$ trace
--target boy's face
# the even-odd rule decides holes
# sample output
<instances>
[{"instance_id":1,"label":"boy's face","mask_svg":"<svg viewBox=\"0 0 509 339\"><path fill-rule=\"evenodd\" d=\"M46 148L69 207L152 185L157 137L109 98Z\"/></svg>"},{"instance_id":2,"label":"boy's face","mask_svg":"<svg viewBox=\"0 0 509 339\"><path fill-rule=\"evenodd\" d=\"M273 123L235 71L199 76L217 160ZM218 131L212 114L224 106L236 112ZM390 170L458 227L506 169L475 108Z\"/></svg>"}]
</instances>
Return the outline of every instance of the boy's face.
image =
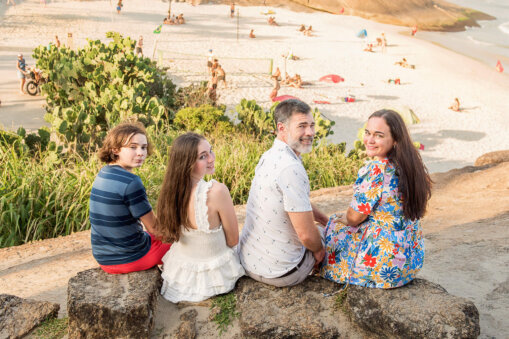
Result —
<instances>
[{"instance_id":1,"label":"boy's face","mask_svg":"<svg viewBox=\"0 0 509 339\"><path fill-rule=\"evenodd\" d=\"M127 170L130 171L141 166L146 158L147 156L147 152L148 144L146 136L142 134L134 134L129 140L128 144L118 149L113 150L113 153L118 156L117 161L113 164L118 165Z\"/></svg>"}]
</instances>

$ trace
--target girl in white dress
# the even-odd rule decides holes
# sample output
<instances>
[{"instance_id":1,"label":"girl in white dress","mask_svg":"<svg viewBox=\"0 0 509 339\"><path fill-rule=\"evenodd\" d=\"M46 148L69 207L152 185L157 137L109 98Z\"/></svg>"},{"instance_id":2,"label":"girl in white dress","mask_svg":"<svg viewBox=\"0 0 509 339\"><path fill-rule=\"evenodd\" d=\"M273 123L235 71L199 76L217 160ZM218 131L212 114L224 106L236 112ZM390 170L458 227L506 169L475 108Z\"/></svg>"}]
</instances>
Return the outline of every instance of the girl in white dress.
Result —
<instances>
[{"instance_id":1,"label":"girl in white dress","mask_svg":"<svg viewBox=\"0 0 509 339\"><path fill-rule=\"evenodd\" d=\"M186 133L175 139L172 145L166 173L157 205L158 216L156 225L157 233L164 242L173 242L172 247L163 258L163 284L161 292L164 298L172 302L188 301L195 302L204 300L215 295L228 292L233 289L238 278L244 275L244 270L240 263L235 247L239 238L238 225L231 197L226 186L213 180L208 182L203 180L205 175L214 173L215 156L209 143L203 136L195 133Z\"/></svg>"}]
</instances>

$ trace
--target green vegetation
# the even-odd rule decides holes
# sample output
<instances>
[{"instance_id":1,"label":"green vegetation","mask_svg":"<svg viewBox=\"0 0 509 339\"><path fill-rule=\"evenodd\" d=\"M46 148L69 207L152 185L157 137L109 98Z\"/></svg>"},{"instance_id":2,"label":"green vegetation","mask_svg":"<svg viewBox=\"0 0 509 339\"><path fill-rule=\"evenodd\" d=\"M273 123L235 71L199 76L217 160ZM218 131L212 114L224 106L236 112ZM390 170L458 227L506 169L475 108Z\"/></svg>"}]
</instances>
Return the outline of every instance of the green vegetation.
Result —
<instances>
[{"instance_id":1,"label":"green vegetation","mask_svg":"<svg viewBox=\"0 0 509 339\"><path fill-rule=\"evenodd\" d=\"M236 108L236 124L230 120L224 106L215 106L205 98L202 85L185 87L175 91L175 87L162 71L150 60L133 55L134 41L111 32L112 41L107 45L99 41L91 41L83 49L77 50L38 47L34 54L37 64L50 80L42 89L47 98L47 119L52 125L29 135L22 127L15 133L0 131L0 243L0 247L13 246L40 239L65 235L90 228L88 217L88 200L92 184L101 166L95 153L108 129L124 120L139 120L146 126L149 139L154 144L154 152L136 172L145 185L150 202L155 206L168 159L168 151L174 138L186 131L194 131L204 134L210 141L216 154L216 170L213 178L228 185L234 204L246 203L255 168L261 155L272 146L274 136L273 113L275 105L266 111L253 100L242 100ZM314 112L317 134L313 151L303 156L303 163L308 172L312 190L349 184L355 180L357 171L362 162L362 148L356 148L346 155L344 143L336 144L329 143L324 139L332 133L333 122L325 119L316 108Z\"/></svg>"},{"instance_id":2,"label":"green vegetation","mask_svg":"<svg viewBox=\"0 0 509 339\"><path fill-rule=\"evenodd\" d=\"M58 339L62 338L67 334L68 322L68 317L60 319L50 319L43 322L40 326L35 329L31 336L36 339Z\"/></svg>"},{"instance_id":3,"label":"green vegetation","mask_svg":"<svg viewBox=\"0 0 509 339\"><path fill-rule=\"evenodd\" d=\"M217 296L213 298L210 308L212 310L217 310L217 312L214 316L212 320L217 324L217 328L220 335L224 333L233 321L236 318L240 316L240 313L236 311L236 295L232 292Z\"/></svg>"}]
</instances>

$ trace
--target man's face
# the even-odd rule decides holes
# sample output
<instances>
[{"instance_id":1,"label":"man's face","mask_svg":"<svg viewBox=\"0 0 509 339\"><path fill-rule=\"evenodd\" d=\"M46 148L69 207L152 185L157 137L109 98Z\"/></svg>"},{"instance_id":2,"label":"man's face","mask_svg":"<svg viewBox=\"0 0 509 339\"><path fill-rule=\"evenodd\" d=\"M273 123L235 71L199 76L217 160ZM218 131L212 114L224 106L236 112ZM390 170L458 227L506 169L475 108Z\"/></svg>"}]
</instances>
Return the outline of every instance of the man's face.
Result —
<instances>
[{"instance_id":1,"label":"man's face","mask_svg":"<svg viewBox=\"0 0 509 339\"><path fill-rule=\"evenodd\" d=\"M311 113L306 114L300 113L295 113L290 118L285 124L281 123L279 131L281 133L282 140L288 144L294 151L298 155L308 153L312 150L312 145L315 134L315 124L314 119Z\"/></svg>"}]
</instances>

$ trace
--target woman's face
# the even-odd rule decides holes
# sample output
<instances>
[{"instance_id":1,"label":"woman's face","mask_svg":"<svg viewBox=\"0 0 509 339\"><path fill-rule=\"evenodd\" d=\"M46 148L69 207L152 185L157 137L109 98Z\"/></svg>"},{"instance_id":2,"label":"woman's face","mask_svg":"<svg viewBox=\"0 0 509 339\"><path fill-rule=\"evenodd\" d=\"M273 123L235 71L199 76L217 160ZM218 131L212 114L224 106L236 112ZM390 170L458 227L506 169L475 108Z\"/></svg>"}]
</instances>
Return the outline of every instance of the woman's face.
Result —
<instances>
[{"instance_id":1,"label":"woman's face","mask_svg":"<svg viewBox=\"0 0 509 339\"><path fill-rule=\"evenodd\" d=\"M366 147L366 152L369 157L374 157L380 160L386 158L387 155L394 146L395 142L392 137L389 127L384 119L380 117L373 117L368 120L365 131L363 140Z\"/></svg>"},{"instance_id":2,"label":"woman's face","mask_svg":"<svg viewBox=\"0 0 509 339\"><path fill-rule=\"evenodd\" d=\"M205 175L209 174L213 174L215 170L214 166L215 162L215 155L213 151L211 146L207 140L201 140L198 145L198 150L197 148L198 155L197 159L194 165L192 172L192 177L197 180L201 180Z\"/></svg>"}]
</instances>

